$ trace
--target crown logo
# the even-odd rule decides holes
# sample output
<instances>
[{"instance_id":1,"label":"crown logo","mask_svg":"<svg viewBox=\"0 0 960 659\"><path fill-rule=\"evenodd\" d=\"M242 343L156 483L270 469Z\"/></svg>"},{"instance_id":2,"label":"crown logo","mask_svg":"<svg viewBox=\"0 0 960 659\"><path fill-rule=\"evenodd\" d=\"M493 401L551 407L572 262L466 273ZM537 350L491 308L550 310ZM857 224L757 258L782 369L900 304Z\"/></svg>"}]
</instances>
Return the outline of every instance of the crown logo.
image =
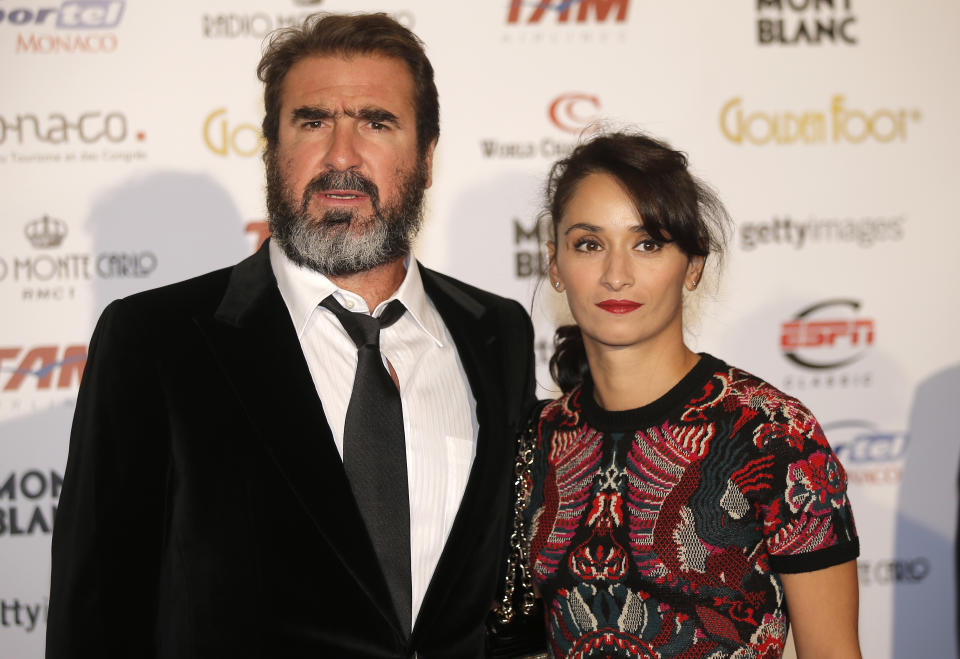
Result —
<instances>
[{"instance_id":1,"label":"crown logo","mask_svg":"<svg viewBox=\"0 0 960 659\"><path fill-rule=\"evenodd\" d=\"M57 247L62 243L67 234L67 224L61 220L51 218L45 214L43 217L29 222L24 229L25 236L34 247L43 249Z\"/></svg>"}]
</instances>

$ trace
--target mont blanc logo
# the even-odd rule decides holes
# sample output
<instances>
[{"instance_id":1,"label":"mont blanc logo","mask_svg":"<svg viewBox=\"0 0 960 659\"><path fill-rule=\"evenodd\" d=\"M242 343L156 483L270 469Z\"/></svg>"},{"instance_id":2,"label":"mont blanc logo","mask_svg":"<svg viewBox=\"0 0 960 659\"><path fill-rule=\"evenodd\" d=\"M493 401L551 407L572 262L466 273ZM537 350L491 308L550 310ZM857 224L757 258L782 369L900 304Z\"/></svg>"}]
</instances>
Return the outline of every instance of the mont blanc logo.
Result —
<instances>
[{"instance_id":1,"label":"mont blanc logo","mask_svg":"<svg viewBox=\"0 0 960 659\"><path fill-rule=\"evenodd\" d=\"M25 226L24 233L29 242L36 248L41 249L45 249L57 247L62 243L68 232L67 225L64 221L44 215L41 218L31 221Z\"/></svg>"}]
</instances>

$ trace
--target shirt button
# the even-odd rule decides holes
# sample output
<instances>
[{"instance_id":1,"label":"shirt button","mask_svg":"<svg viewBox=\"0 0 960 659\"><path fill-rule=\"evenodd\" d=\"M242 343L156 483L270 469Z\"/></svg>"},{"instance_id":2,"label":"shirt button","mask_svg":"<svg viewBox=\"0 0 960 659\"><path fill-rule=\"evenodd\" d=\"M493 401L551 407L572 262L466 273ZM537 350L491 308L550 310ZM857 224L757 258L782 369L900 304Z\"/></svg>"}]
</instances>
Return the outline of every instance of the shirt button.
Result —
<instances>
[{"instance_id":1,"label":"shirt button","mask_svg":"<svg viewBox=\"0 0 960 659\"><path fill-rule=\"evenodd\" d=\"M353 300L349 299L345 299L345 303L344 305L348 310L352 310L354 308L355 304Z\"/></svg>"}]
</instances>

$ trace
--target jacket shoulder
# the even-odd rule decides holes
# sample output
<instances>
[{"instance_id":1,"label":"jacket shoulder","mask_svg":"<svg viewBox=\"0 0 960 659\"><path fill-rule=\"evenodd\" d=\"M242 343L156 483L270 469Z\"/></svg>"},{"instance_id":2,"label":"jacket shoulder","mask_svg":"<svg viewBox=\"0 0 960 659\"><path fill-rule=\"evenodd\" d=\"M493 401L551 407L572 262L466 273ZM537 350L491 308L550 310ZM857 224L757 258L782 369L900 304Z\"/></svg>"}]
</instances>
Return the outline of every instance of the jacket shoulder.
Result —
<instances>
[{"instance_id":1,"label":"jacket shoulder","mask_svg":"<svg viewBox=\"0 0 960 659\"><path fill-rule=\"evenodd\" d=\"M514 300L477 287L445 274L432 270L421 265L421 274L428 294L433 290L438 289L456 298L466 306L475 308L478 317L487 309L494 309L500 312L508 312L517 313L524 317L529 316L520 303Z\"/></svg>"},{"instance_id":2,"label":"jacket shoulder","mask_svg":"<svg viewBox=\"0 0 960 659\"><path fill-rule=\"evenodd\" d=\"M179 314L194 314L201 311L211 312L221 301L229 282L231 274L235 266L230 266L188 279L133 294L122 299L125 306L142 313Z\"/></svg>"}]
</instances>

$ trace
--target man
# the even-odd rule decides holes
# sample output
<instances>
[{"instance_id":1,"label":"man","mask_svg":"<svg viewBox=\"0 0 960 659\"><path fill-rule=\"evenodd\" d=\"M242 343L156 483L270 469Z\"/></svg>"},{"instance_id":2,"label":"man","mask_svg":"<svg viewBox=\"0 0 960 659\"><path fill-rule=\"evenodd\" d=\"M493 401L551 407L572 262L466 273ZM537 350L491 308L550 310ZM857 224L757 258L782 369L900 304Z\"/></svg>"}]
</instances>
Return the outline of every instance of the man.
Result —
<instances>
[{"instance_id":1,"label":"man","mask_svg":"<svg viewBox=\"0 0 960 659\"><path fill-rule=\"evenodd\" d=\"M493 603L503 554L516 429L533 397L532 328L521 306L420 267L409 255L440 129L433 71L415 35L384 15L318 16L273 38L257 70L265 84L267 200L273 237L255 255L231 268L114 302L106 309L94 334L78 401L54 537L47 657L475 657L483 655L485 619ZM353 311L374 325L373 338L357 339ZM368 382L379 382L374 402L364 398Z\"/></svg>"}]
</instances>

